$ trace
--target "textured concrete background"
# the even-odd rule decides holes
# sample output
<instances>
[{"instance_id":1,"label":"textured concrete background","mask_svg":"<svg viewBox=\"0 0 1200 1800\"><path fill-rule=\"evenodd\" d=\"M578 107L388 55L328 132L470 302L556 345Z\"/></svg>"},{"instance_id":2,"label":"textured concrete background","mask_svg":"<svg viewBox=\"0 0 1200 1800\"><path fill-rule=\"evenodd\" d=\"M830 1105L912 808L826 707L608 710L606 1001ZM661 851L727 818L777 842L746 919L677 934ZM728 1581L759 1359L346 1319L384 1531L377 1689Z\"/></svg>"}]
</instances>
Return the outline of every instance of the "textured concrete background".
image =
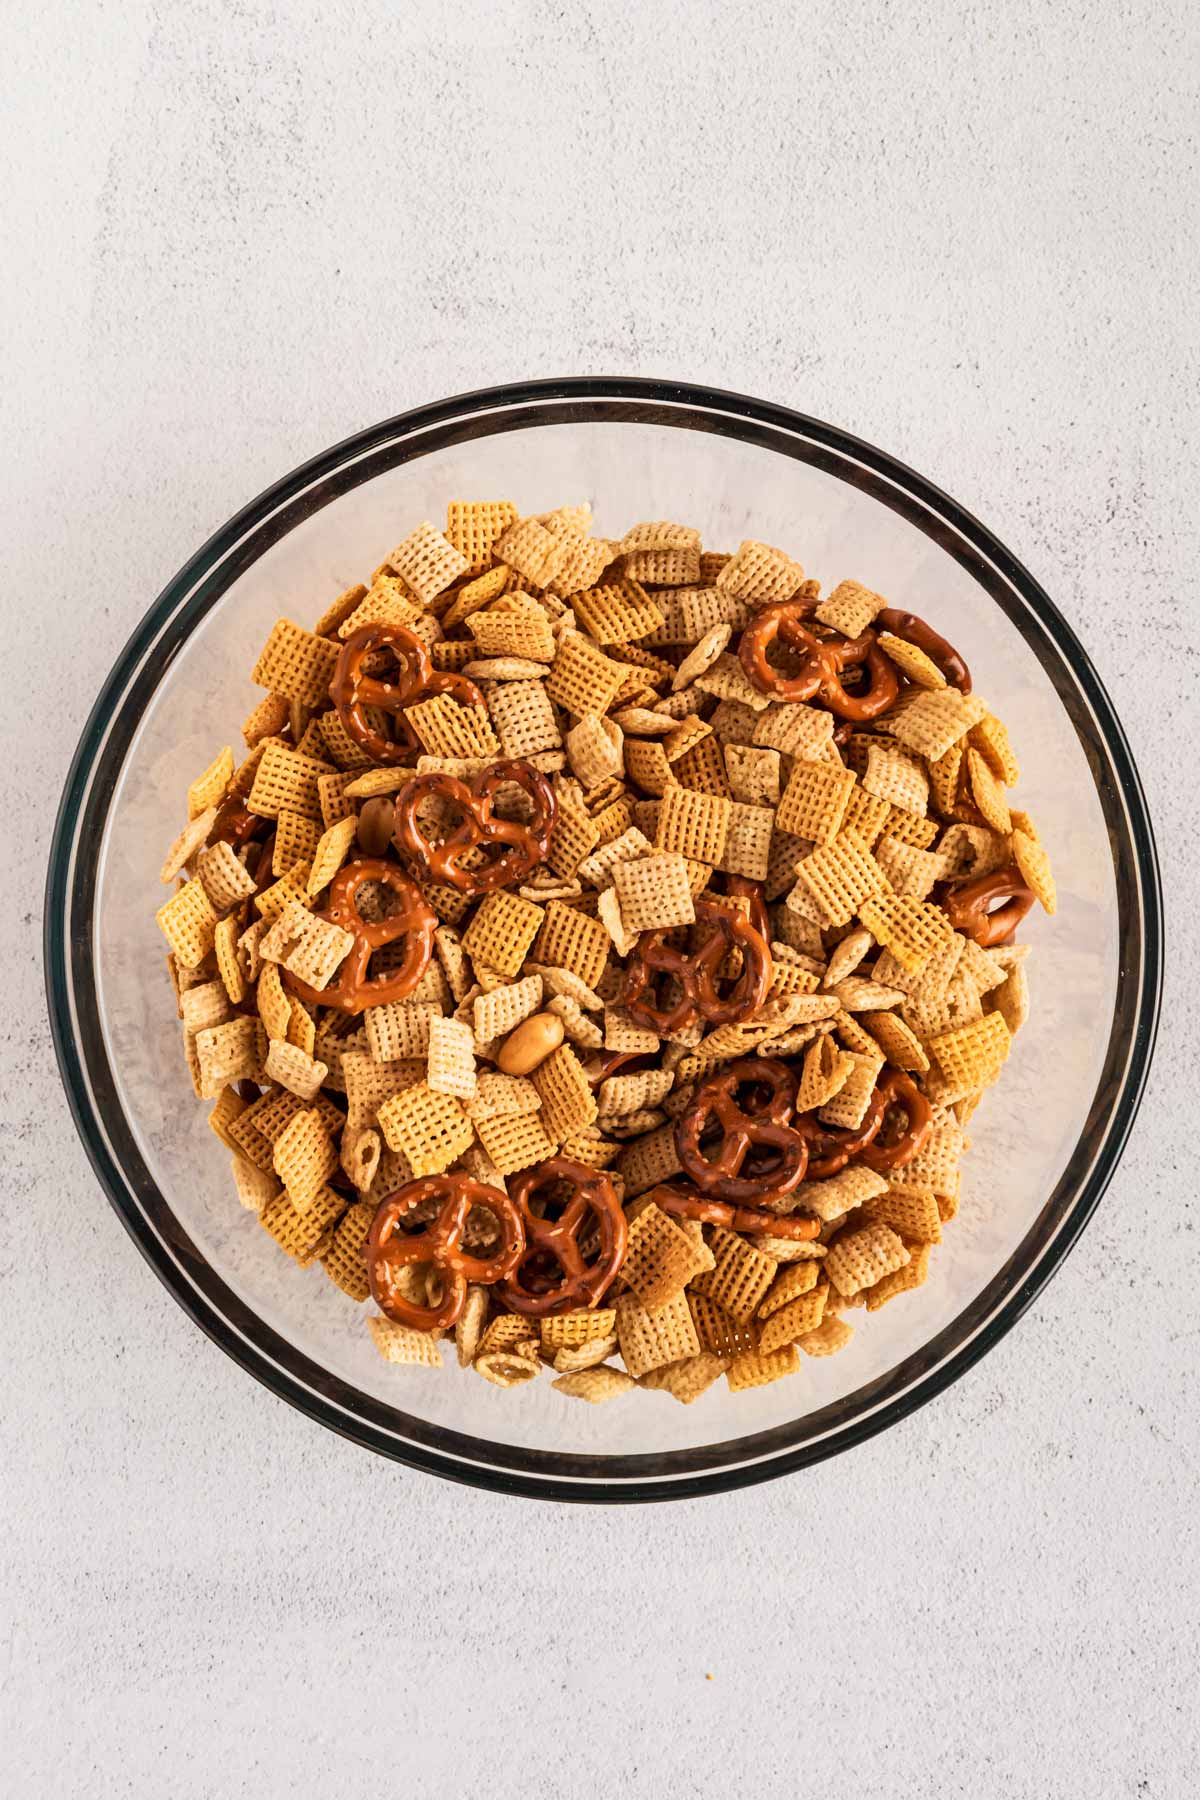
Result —
<instances>
[{"instance_id":1,"label":"textured concrete background","mask_svg":"<svg viewBox=\"0 0 1200 1800\"><path fill-rule=\"evenodd\" d=\"M5 750L21 773L3 840L11 958L3 1058L4 1152L0 1789L19 1797L404 1793L950 1796L1180 1796L1195 1790L1197 1382L1194 934L1180 925L1153 1087L1122 1167L1088 1235L1027 1318L973 1373L910 1421L830 1465L742 1496L640 1512L555 1509L464 1492L377 1462L283 1407L207 1344L142 1265L91 1178L60 1098L40 996L39 889L56 795L84 713L121 643L177 564L242 502L303 457L381 415L480 383L564 372L668 374L764 394L841 423L904 457L989 521L1059 599L1113 690L1150 792L1170 895L1196 891L1195 780L1180 781L1181 746L1197 719L1195 208L1198 36L1190 4L814 0L801 7L629 0L277 4L264 0L10 0L5 8L4 535Z\"/></svg>"}]
</instances>

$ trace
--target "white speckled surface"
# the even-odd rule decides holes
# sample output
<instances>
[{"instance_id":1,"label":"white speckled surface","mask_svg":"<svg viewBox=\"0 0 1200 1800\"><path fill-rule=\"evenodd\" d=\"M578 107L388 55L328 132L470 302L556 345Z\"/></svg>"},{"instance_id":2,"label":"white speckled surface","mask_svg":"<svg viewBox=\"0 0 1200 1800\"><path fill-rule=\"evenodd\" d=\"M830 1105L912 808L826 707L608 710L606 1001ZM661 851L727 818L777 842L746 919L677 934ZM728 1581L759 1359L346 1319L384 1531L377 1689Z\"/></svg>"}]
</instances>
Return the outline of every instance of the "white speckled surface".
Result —
<instances>
[{"instance_id":1,"label":"white speckled surface","mask_svg":"<svg viewBox=\"0 0 1200 1800\"><path fill-rule=\"evenodd\" d=\"M15 1796L338 1796L394 1787L405 1793L913 1796L1183 1796L1194 1779L1200 1317L1195 1303L1196 943L1177 908L1164 1037L1136 1133L1096 1221L1034 1310L980 1366L917 1416L834 1463L745 1495L642 1511L556 1510L455 1489L371 1459L272 1399L200 1336L147 1271L101 1196L73 1136L53 1067L40 989L40 885L53 807L76 733L117 650L165 580L210 531L283 469L361 425L418 401L523 374L670 374L777 398L864 434L950 489L1021 555L1077 627L1115 696L1150 794L1170 908L1199 878L1192 781L1179 782L1181 746L1197 721L1195 236L1198 30L1185 4L841 5L438 3L11 0L4 14L5 282L3 621L10 681L3 731L24 777L2 846L12 934L4 1021L0 1632L0 1789Z\"/></svg>"}]
</instances>

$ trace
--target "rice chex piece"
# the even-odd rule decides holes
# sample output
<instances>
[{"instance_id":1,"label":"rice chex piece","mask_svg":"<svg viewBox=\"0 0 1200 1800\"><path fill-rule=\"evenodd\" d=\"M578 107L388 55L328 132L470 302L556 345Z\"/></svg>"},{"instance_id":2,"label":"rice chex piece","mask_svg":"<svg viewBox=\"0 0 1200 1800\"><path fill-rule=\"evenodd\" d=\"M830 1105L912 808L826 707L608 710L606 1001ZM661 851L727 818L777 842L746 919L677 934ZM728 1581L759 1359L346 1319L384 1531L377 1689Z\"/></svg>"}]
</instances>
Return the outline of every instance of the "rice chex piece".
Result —
<instances>
[{"instance_id":1,"label":"rice chex piece","mask_svg":"<svg viewBox=\"0 0 1200 1800\"><path fill-rule=\"evenodd\" d=\"M714 1227L710 1245L715 1261L713 1270L697 1277L694 1291L702 1293L737 1322L746 1323L752 1318L776 1275L778 1266L775 1259L764 1254L744 1238L721 1227Z\"/></svg>"},{"instance_id":2,"label":"rice chex piece","mask_svg":"<svg viewBox=\"0 0 1200 1800\"><path fill-rule=\"evenodd\" d=\"M790 1344L769 1354L761 1350L745 1351L734 1357L725 1376L730 1392L738 1392L748 1388L762 1386L799 1371L799 1354L794 1345Z\"/></svg>"},{"instance_id":3,"label":"rice chex piece","mask_svg":"<svg viewBox=\"0 0 1200 1800\"><path fill-rule=\"evenodd\" d=\"M695 915L687 867L683 855L666 853L619 861L612 868L613 883L624 927L631 933L693 923Z\"/></svg>"},{"instance_id":4,"label":"rice chex piece","mask_svg":"<svg viewBox=\"0 0 1200 1800\"><path fill-rule=\"evenodd\" d=\"M724 797L674 786L663 795L658 818L655 847L661 852L673 852L690 860L716 866L724 850L732 809L732 802Z\"/></svg>"},{"instance_id":5,"label":"rice chex piece","mask_svg":"<svg viewBox=\"0 0 1200 1800\"><path fill-rule=\"evenodd\" d=\"M823 1266L830 1281L839 1294L850 1297L908 1263L911 1255L897 1234L884 1224L873 1223L840 1234L830 1246Z\"/></svg>"},{"instance_id":6,"label":"rice chex piece","mask_svg":"<svg viewBox=\"0 0 1200 1800\"><path fill-rule=\"evenodd\" d=\"M246 802L247 810L260 816L277 818L281 812L290 811L320 821L322 814L317 782L321 776L338 773L329 764L272 740L265 743Z\"/></svg>"},{"instance_id":7,"label":"rice chex piece","mask_svg":"<svg viewBox=\"0 0 1200 1800\"><path fill-rule=\"evenodd\" d=\"M264 1065L266 1075L304 1101L315 1099L328 1073L327 1065L311 1056L297 1046L282 1040L275 1039L270 1042Z\"/></svg>"},{"instance_id":8,"label":"rice chex piece","mask_svg":"<svg viewBox=\"0 0 1200 1800\"><path fill-rule=\"evenodd\" d=\"M775 815L771 808L731 801L725 842L716 866L723 871L757 881L765 880L769 871Z\"/></svg>"},{"instance_id":9,"label":"rice chex piece","mask_svg":"<svg viewBox=\"0 0 1200 1800\"><path fill-rule=\"evenodd\" d=\"M730 1358L707 1351L702 1351L697 1355L651 1370L638 1379L638 1386L646 1389L667 1392L682 1404L692 1404L729 1368Z\"/></svg>"},{"instance_id":10,"label":"rice chex piece","mask_svg":"<svg viewBox=\"0 0 1200 1800\"><path fill-rule=\"evenodd\" d=\"M914 1244L907 1265L884 1276L866 1292L865 1301L868 1312L876 1310L902 1293L910 1291L921 1286L927 1277L932 1247L929 1243Z\"/></svg>"},{"instance_id":11,"label":"rice chex piece","mask_svg":"<svg viewBox=\"0 0 1200 1800\"><path fill-rule=\"evenodd\" d=\"M882 596L851 580L846 580L839 583L816 608L815 617L822 623L850 638L860 635L887 604Z\"/></svg>"},{"instance_id":12,"label":"rice chex piece","mask_svg":"<svg viewBox=\"0 0 1200 1800\"><path fill-rule=\"evenodd\" d=\"M559 641L557 654L546 687L550 700L578 718L606 713L626 676L626 666L611 660L588 638L577 631L566 631Z\"/></svg>"},{"instance_id":13,"label":"rice chex piece","mask_svg":"<svg viewBox=\"0 0 1200 1800\"><path fill-rule=\"evenodd\" d=\"M427 1085L435 1091L468 1100L475 1094L477 1083L473 1032L465 1022L435 1014L430 1019Z\"/></svg>"},{"instance_id":14,"label":"rice chex piece","mask_svg":"<svg viewBox=\"0 0 1200 1800\"><path fill-rule=\"evenodd\" d=\"M716 579L717 588L757 605L786 600L794 595L804 578L804 569L783 551L754 540L743 540L738 550L722 568Z\"/></svg>"},{"instance_id":15,"label":"rice chex piece","mask_svg":"<svg viewBox=\"0 0 1200 1800\"><path fill-rule=\"evenodd\" d=\"M346 1206L345 1198L326 1186L320 1191L306 1211L300 1211L283 1191L259 1212L259 1222L280 1247L302 1267L307 1267L327 1250L332 1242L333 1231Z\"/></svg>"},{"instance_id":16,"label":"rice chex piece","mask_svg":"<svg viewBox=\"0 0 1200 1800\"><path fill-rule=\"evenodd\" d=\"M889 723L890 734L908 748L931 761L940 758L980 720L986 710L983 702L973 695L965 696L956 688L949 687L941 690L920 692L900 713L892 714Z\"/></svg>"},{"instance_id":17,"label":"rice chex piece","mask_svg":"<svg viewBox=\"0 0 1200 1800\"><path fill-rule=\"evenodd\" d=\"M637 1378L656 1368L699 1354L701 1347L686 1294L680 1291L660 1307L649 1309L632 1293L622 1294L616 1305L617 1332L622 1357L630 1375Z\"/></svg>"},{"instance_id":18,"label":"rice chex piece","mask_svg":"<svg viewBox=\"0 0 1200 1800\"><path fill-rule=\"evenodd\" d=\"M505 756L523 758L544 750L554 750L561 747L562 739L543 680L507 682L496 687L490 696L489 711Z\"/></svg>"}]
</instances>

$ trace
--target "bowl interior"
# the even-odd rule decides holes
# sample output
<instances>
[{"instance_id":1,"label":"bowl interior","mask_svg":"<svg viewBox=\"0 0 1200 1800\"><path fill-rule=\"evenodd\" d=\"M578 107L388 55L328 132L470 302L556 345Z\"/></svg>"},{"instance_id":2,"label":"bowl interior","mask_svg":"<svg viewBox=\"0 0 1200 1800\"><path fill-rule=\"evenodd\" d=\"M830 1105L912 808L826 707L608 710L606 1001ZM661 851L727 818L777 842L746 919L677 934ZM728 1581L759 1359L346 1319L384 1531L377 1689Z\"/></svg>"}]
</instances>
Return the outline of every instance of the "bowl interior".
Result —
<instances>
[{"instance_id":1,"label":"bowl interior","mask_svg":"<svg viewBox=\"0 0 1200 1800\"><path fill-rule=\"evenodd\" d=\"M989 1329L1010 1296L1048 1254L1099 1151L1108 1116L1123 930L1112 777L1072 671L1040 628L1010 576L904 488L801 434L758 430L692 409L595 408L510 408L430 433L398 434L312 483L299 498L251 523L225 557L181 589L171 632L148 654L118 707L133 731L104 797L89 799L100 833L76 851L95 866L90 935L100 1040L84 1048L90 1066L104 1068L106 1118L118 1122L129 1195L180 1270L248 1353L290 1368L350 1431L368 1416L399 1450L420 1442L475 1477L488 1469L618 1484L751 1469L798 1445L818 1446L895 1402ZM510 497L524 513L587 497L600 531L618 534L637 519L672 518L700 526L706 547L733 548L746 535L787 546L826 587L851 576L924 616L966 654L978 690L1009 727L1021 766L1019 801L1034 817L1053 858L1061 905L1056 919L1030 915L1032 1011L1001 1082L972 1119L960 1211L934 1255L929 1283L874 1315L851 1314L857 1332L849 1349L772 1386L733 1396L720 1383L690 1407L640 1392L598 1409L565 1400L545 1380L502 1394L469 1372L396 1370L374 1354L362 1315L316 1268L298 1272L237 1203L226 1154L192 1094L154 912L162 897L157 868L180 823L185 786L226 742L241 755L240 723L258 696L248 674L276 616L309 623L337 591L363 578L419 519L442 520L449 498Z\"/></svg>"}]
</instances>

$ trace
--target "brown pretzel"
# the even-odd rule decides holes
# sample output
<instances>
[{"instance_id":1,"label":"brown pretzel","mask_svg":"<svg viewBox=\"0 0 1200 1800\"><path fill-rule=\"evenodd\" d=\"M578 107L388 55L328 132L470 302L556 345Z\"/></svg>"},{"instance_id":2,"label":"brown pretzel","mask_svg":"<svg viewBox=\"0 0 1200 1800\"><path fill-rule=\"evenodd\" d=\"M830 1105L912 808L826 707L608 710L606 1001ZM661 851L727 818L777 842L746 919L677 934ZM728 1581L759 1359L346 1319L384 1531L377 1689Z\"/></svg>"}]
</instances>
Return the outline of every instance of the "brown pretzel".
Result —
<instances>
[{"instance_id":1,"label":"brown pretzel","mask_svg":"<svg viewBox=\"0 0 1200 1800\"><path fill-rule=\"evenodd\" d=\"M543 1316L596 1306L606 1293L623 1261L627 1242L627 1221L609 1177L601 1171L559 1155L519 1175L511 1182L512 1197L522 1219L527 1245L525 1256L500 1289L500 1298L512 1311L531 1316ZM561 1180L573 1190L560 1216L554 1222L538 1215L532 1207L537 1197L552 1198L550 1191ZM599 1244L595 1260L587 1261L578 1239L590 1213L598 1226Z\"/></svg>"},{"instance_id":2,"label":"brown pretzel","mask_svg":"<svg viewBox=\"0 0 1200 1800\"><path fill-rule=\"evenodd\" d=\"M458 674L434 670L424 641L412 631L400 625L375 624L362 627L345 640L328 693L348 734L377 764L402 764L417 746L417 742L403 710L421 699L445 692L466 705L484 706L483 695L472 681ZM383 648L393 650L402 663L398 679L389 681L366 675L362 669L367 658ZM396 716L396 737L390 740L369 724L365 709L373 706Z\"/></svg>"},{"instance_id":3,"label":"brown pretzel","mask_svg":"<svg viewBox=\"0 0 1200 1800\"><path fill-rule=\"evenodd\" d=\"M515 883L546 859L556 811L555 796L545 776L521 759L507 759L492 763L469 785L445 773L418 775L404 786L395 803L394 841L419 876L473 896ZM446 839L434 844L426 838L417 817L421 802L431 797L446 800L461 811L463 818ZM532 802L534 817L530 824L495 817L492 803L495 792L509 782L519 785ZM477 846L507 846L495 860L474 868L463 863L467 853Z\"/></svg>"},{"instance_id":4,"label":"brown pretzel","mask_svg":"<svg viewBox=\"0 0 1200 1800\"><path fill-rule=\"evenodd\" d=\"M799 1240L811 1240L820 1235L820 1219L777 1214L745 1207L735 1206L667 1186L654 1188L649 1197L663 1212L721 1226L732 1231L749 1234L764 1234Z\"/></svg>"},{"instance_id":5,"label":"brown pretzel","mask_svg":"<svg viewBox=\"0 0 1200 1800\"><path fill-rule=\"evenodd\" d=\"M513 1274L526 1250L522 1218L513 1202L501 1191L460 1174L431 1176L408 1184L385 1198L378 1208L367 1240L366 1257L370 1290L379 1308L391 1319L419 1330L445 1329L454 1324L463 1309L468 1283L492 1286ZM490 1211L500 1226L501 1246L495 1255L485 1258L469 1255L460 1247L469 1214L476 1206ZM439 1304L423 1306L407 1299L397 1287L402 1269L415 1264L432 1264L442 1277L443 1292ZM436 1219L423 1230L405 1235L397 1229L412 1210L429 1199L442 1201Z\"/></svg>"},{"instance_id":6,"label":"brown pretzel","mask_svg":"<svg viewBox=\"0 0 1200 1800\"><path fill-rule=\"evenodd\" d=\"M238 797L234 796L222 803L207 839L209 846L225 841L235 847L239 847L254 839L259 832L268 828L270 824L269 818L249 812Z\"/></svg>"},{"instance_id":7,"label":"brown pretzel","mask_svg":"<svg viewBox=\"0 0 1200 1800\"><path fill-rule=\"evenodd\" d=\"M932 1128L932 1111L930 1101L918 1088L909 1075L895 1068L888 1068L877 1082L876 1093L884 1098L884 1110L880 1128L858 1152L859 1159L867 1166L878 1172L899 1168L905 1165L921 1152ZM892 1110L902 1110L906 1116L904 1128L894 1133L891 1128Z\"/></svg>"},{"instance_id":8,"label":"brown pretzel","mask_svg":"<svg viewBox=\"0 0 1200 1800\"><path fill-rule=\"evenodd\" d=\"M814 1112L795 1120L795 1128L806 1142L809 1158L808 1179L822 1179L840 1171L853 1159L861 1155L882 1128L887 1108L887 1098L876 1086L863 1119L857 1127L836 1127L822 1123Z\"/></svg>"},{"instance_id":9,"label":"brown pretzel","mask_svg":"<svg viewBox=\"0 0 1200 1800\"><path fill-rule=\"evenodd\" d=\"M940 670L950 684L957 687L966 695L973 689L969 668L960 653L923 620L910 612L887 607L875 617L874 626L904 639L925 652Z\"/></svg>"},{"instance_id":10,"label":"brown pretzel","mask_svg":"<svg viewBox=\"0 0 1200 1800\"><path fill-rule=\"evenodd\" d=\"M328 906L316 916L350 931L356 940L332 981L323 989L316 989L288 972L286 978L290 987L309 1004L335 1007L352 1014L408 996L417 987L429 963L438 919L416 887L394 864L374 859L363 859L343 867L331 882ZM385 884L401 902L400 910L391 917L369 923L358 914L358 891L369 881ZM400 967L371 976L366 973L373 950L406 939L404 959Z\"/></svg>"},{"instance_id":11,"label":"brown pretzel","mask_svg":"<svg viewBox=\"0 0 1200 1800\"><path fill-rule=\"evenodd\" d=\"M839 718L860 722L878 717L895 701L900 683L894 667L878 648L870 629L854 639L819 638L802 623L813 611L813 601L789 601L762 608L742 633L738 654L746 676L757 690L779 701L803 702L817 697ZM777 637L803 658L799 672L789 676L767 662L767 651ZM866 662L870 682L865 689L848 692L841 681L842 670Z\"/></svg>"},{"instance_id":12,"label":"brown pretzel","mask_svg":"<svg viewBox=\"0 0 1200 1800\"><path fill-rule=\"evenodd\" d=\"M1014 863L988 874L982 875L948 889L940 903L952 926L986 949L1006 942L1032 906L1035 896ZM998 901L1004 903L991 911Z\"/></svg>"},{"instance_id":13,"label":"brown pretzel","mask_svg":"<svg viewBox=\"0 0 1200 1800\"><path fill-rule=\"evenodd\" d=\"M773 1058L738 1058L700 1084L675 1127L676 1151L684 1171L705 1194L731 1202L753 1201L769 1194L784 1195L793 1191L805 1177L808 1161L808 1146L804 1136L790 1125L796 1094L796 1081L785 1064ZM768 1091L766 1096L739 1105L734 1094L743 1083ZM704 1155L700 1141L715 1126L720 1133L714 1157ZM751 1152L773 1149L775 1157L765 1164Z\"/></svg>"},{"instance_id":14,"label":"brown pretzel","mask_svg":"<svg viewBox=\"0 0 1200 1800\"><path fill-rule=\"evenodd\" d=\"M761 928L743 915L701 897L694 902L697 925L709 928L694 951L685 954L666 943L667 931L663 928L642 932L626 966L623 1002L634 1021L662 1034L675 1032L701 1018L712 1024L738 1023L751 1017L765 1002L774 966L766 938L761 898L757 899ZM723 998L718 995L715 977L728 952L736 947L742 954L742 967L733 990ZM683 988L680 999L671 1007L658 1007L651 990L656 974L671 974Z\"/></svg>"}]
</instances>

